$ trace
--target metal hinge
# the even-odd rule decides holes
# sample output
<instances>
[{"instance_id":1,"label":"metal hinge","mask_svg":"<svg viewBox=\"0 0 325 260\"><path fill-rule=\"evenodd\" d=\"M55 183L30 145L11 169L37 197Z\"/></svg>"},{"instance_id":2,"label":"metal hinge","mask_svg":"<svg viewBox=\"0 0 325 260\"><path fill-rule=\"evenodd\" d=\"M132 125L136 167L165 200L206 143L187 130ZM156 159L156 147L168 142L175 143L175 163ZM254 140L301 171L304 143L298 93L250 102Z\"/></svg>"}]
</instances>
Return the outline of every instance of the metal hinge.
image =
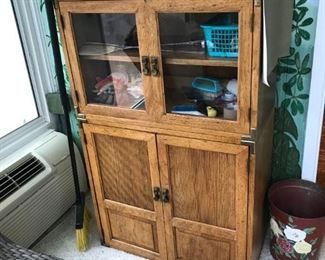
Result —
<instances>
[{"instance_id":1,"label":"metal hinge","mask_svg":"<svg viewBox=\"0 0 325 260\"><path fill-rule=\"evenodd\" d=\"M256 130L254 127L251 131L250 135L246 135L242 136L241 140L241 144L244 145L249 146L250 155L251 154L255 154L256 150Z\"/></svg>"},{"instance_id":2,"label":"metal hinge","mask_svg":"<svg viewBox=\"0 0 325 260\"><path fill-rule=\"evenodd\" d=\"M251 13L250 22L250 31L253 32L254 30L254 24L255 20L254 22L255 17L254 12L252 15Z\"/></svg>"},{"instance_id":3,"label":"metal hinge","mask_svg":"<svg viewBox=\"0 0 325 260\"><path fill-rule=\"evenodd\" d=\"M263 0L254 0L254 4L256 7L260 7L261 5L261 1Z\"/></svg>"},{"instance_id":4,"label":"metal hinge","mask_svg":"<svg viewBox=\"0 0 325 260\"><path fill-rule=\"evenodd\" d=\"M161 189L160 187L154 187L153 190L153 199L156 201L160 201L164 203L168 203L169 201L169 190L167 189L163 189L165 188Z\"/></svg>"},{"instance_id":5,"label":"metal hinge","mask_svg":"<svg viewBox=\"0 0 325 260\"><path fill-rule=\"evenodd\" d=\"M81 113L78 113L76 117L79 122L82 123L86 123L87 122L86 115Z\"/></svg>"}]
</instances>

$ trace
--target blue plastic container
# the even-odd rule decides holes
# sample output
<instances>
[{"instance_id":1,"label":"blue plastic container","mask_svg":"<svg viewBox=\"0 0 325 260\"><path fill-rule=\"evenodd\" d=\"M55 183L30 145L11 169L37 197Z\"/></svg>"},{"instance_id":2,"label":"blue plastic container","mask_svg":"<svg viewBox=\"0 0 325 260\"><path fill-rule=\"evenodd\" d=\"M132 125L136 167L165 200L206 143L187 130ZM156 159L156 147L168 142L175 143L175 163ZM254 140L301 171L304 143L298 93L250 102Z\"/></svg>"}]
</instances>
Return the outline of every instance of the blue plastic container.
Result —
<instances>
[{"instance_id":1,"label":"blue plastic container","mask_svg":"<svg viewBox=\"0 0 325 260\"><path fill-rule=\"evenodd\" d=\"M239 40L238 33L238 25L213 26L207 25L202 25L201 28L203 29L207 46L208 51L208 55L212 57L238 57L238 38Z\"/></svg>"},{"instance_id":2,"label":"blue plastic container","mask_svg":"<svg viewBox=\"0 0 325 260\"><path fill-rule=\"evenodd\" d=\"M192 83L192 87L201 91L211 93L217 94L222 92L222 87L218 79L215 79L211 77L197 77L193 79Z\"/></svg>"},{"instance_id":3,"label":"blue plastic container","mask_svg":"<svg viewBox=\"0 0 325 260\"><path fill-rule=\"evenodd\" d=\"M210 77L197 77L193 79L192 84L192 88L199 92L203 99L206 100L213 100L219 96L222 95L222 87L218 79L217 79Z\"/></svg>"}]
</instances>

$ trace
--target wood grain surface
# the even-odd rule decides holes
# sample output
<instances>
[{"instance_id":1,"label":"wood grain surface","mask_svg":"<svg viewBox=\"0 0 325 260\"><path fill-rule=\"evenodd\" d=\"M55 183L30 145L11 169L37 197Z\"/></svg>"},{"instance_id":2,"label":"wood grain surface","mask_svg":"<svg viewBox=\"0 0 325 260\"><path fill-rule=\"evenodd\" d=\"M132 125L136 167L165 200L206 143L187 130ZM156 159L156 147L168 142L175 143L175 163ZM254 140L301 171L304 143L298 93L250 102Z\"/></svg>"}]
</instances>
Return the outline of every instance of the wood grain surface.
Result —
<instances>
[{"instance_id":1,"label":"wood grain surface","mask_svg":"<svg viewBox=\"0 0 325 260\"><path fill-rule=\"evenodd\" d=\"M151 188L151 182L149 165L147 144L143 141L132 140L120 137L112 137L108 135L96 134L94 136L96 149L97 151L100 170L103 182L103 186L105 198L115 201L149 210L154 210Z\"/></svg>"},{"instance_id":2,"label":"wood grain surface","mask_svg":"<svg viewBox=\"0 0 325 260\"><path fill-rule=\"evenodd\" d=\"M147 133L109 127L85 124L83 126L86 135L87 143L87 149L89 157L91 170L95 188L98 208L106 244L151 259L166 259L166 246L164 230L163 213L162 204L153 200L152 187L160 187L155 135Z\"/></svg>"},{"instance_id":3,"label":"wood grain surface","mask_svg":"<svg viewBox=\"0 0 325 260\"><path fill-rule=\"evenodd\" d=\"M232 250L230 242L220 241L208 238L209 237L200 237L195 234L191 234L177 230L176 230L175 234L175 238L177 242L177 253L178 259L199 260L205 259L203 260L227 260L231 259L231 252Z\"/></svg>"},{"instance_id":4,"label":"wood grain surface","mask_svg":"<svg viewBox=\"0 0 325 260\"><path fill-rule=\"evenodd\" d=\"M235 156L227 154L215 153L207 151L170 146L168 156L170 176L171 176L170 182L173 192L173 211L175 217L182 218L190 220L227 228L234 229L236 225L235 206Z\"/></svg>"},{"instance_id":5,"label":"wood grain surface","mask_svg":"<svg viewBox=\"0 0 325 260\"><path fill-rule=\"evenodd\" d=\"M202 259L214 259L212 257L222 257L226 259L245 259L246 253L247 211L247 202L248 174L247 170L248 148L244 146L234 145L176 137L158 135L158 142L161 185L170 192L170 202L164 204L164 214L168 254L170 259L176 259L180 258L178 245L184 243L175 237L175 232L180 229L186 232L193 232L196 237L190 240L196 245L189 247L182 247L181 253L186 255L197 254L191 251L194 248L200 250ZM212 246L206 250L200 248L204 243L205 237L216 240L211 243L218 247L218 241L227 243L234 242L234 246L229 252L220 250L213 251Z\"/></svg>"},{"instance_id":6,"label":"wood grain surface","mask_svg":"<svg viewBox=\"0 0 325 260\"><path fill-rule=\"evenodd\" d=\"M154 244L155 240L153 236L154 232L153 223L148 223L124 216L111 211L109 211L109 217L110 219L113 238L135 245L154 251L158 250L157 249L157 245Z\"/></svg>"}]
</instances>

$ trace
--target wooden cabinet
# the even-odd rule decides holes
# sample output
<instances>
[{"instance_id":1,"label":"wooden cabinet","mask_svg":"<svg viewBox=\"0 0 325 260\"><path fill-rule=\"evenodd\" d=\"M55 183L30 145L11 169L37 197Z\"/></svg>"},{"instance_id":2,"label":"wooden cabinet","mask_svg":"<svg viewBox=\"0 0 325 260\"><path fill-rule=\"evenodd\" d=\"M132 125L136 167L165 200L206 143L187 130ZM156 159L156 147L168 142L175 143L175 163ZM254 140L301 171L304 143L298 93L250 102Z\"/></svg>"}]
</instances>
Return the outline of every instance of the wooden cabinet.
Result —
<instances>
[{"instance_id":1,"label":"wooden cabinet","mask_svg":"<svg viewBox=\"0 0 325 260\"><path fill-rule=\"evenodd\" d=\"M270 173L273 113L273 91L260 84L261 26L261 8L259 1L247 0L179 0L143 0L103 1L59 0L57 6L58 19L72 90L72 94L81 124L86 162L98 226L104 244L151 259L257 259L262 245L264 233L264 199Z\"/></svg>"}]
</instances>

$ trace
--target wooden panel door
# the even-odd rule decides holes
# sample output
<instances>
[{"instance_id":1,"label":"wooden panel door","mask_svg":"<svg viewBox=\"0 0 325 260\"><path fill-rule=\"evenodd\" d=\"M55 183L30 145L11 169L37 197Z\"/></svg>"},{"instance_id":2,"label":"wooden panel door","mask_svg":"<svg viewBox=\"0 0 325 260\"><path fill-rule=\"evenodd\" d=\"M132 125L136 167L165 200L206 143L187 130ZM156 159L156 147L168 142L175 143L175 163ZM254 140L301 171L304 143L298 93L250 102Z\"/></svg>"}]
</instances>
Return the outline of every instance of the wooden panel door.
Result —
<instances>
[{"instance_id":1,"label":"wooden panel door","mask_svg":"<svg viewBox=\"0 0 325 260\"><path fill-rule=\"evenodd\" d=\"M169 189L169 202L164 204L164 213L167 245L169 259L180 259L197 260L201 259L210 260L246 259L247 196L248 182L247 170L248 148L244 146L166 136L159 135L158 140L160 172L162 189Z\"/></svg>"},{"instance_id":2,"label":"wooden panel door","mask_svg":"<svg viewBox=\"0 0 325 260\"><path fill-rule=\"evenodd\" d=\"M152 259L166 259L166 252L163 222L162 204L158 203L153 200L153 187L158 187L160 186L155 135L152 134L85 124L83 125L87 142L87 147L95 190L99 211L101 223L104 233L104 239L106 244L110 246Z\"/></svg>"}]
</instances>

